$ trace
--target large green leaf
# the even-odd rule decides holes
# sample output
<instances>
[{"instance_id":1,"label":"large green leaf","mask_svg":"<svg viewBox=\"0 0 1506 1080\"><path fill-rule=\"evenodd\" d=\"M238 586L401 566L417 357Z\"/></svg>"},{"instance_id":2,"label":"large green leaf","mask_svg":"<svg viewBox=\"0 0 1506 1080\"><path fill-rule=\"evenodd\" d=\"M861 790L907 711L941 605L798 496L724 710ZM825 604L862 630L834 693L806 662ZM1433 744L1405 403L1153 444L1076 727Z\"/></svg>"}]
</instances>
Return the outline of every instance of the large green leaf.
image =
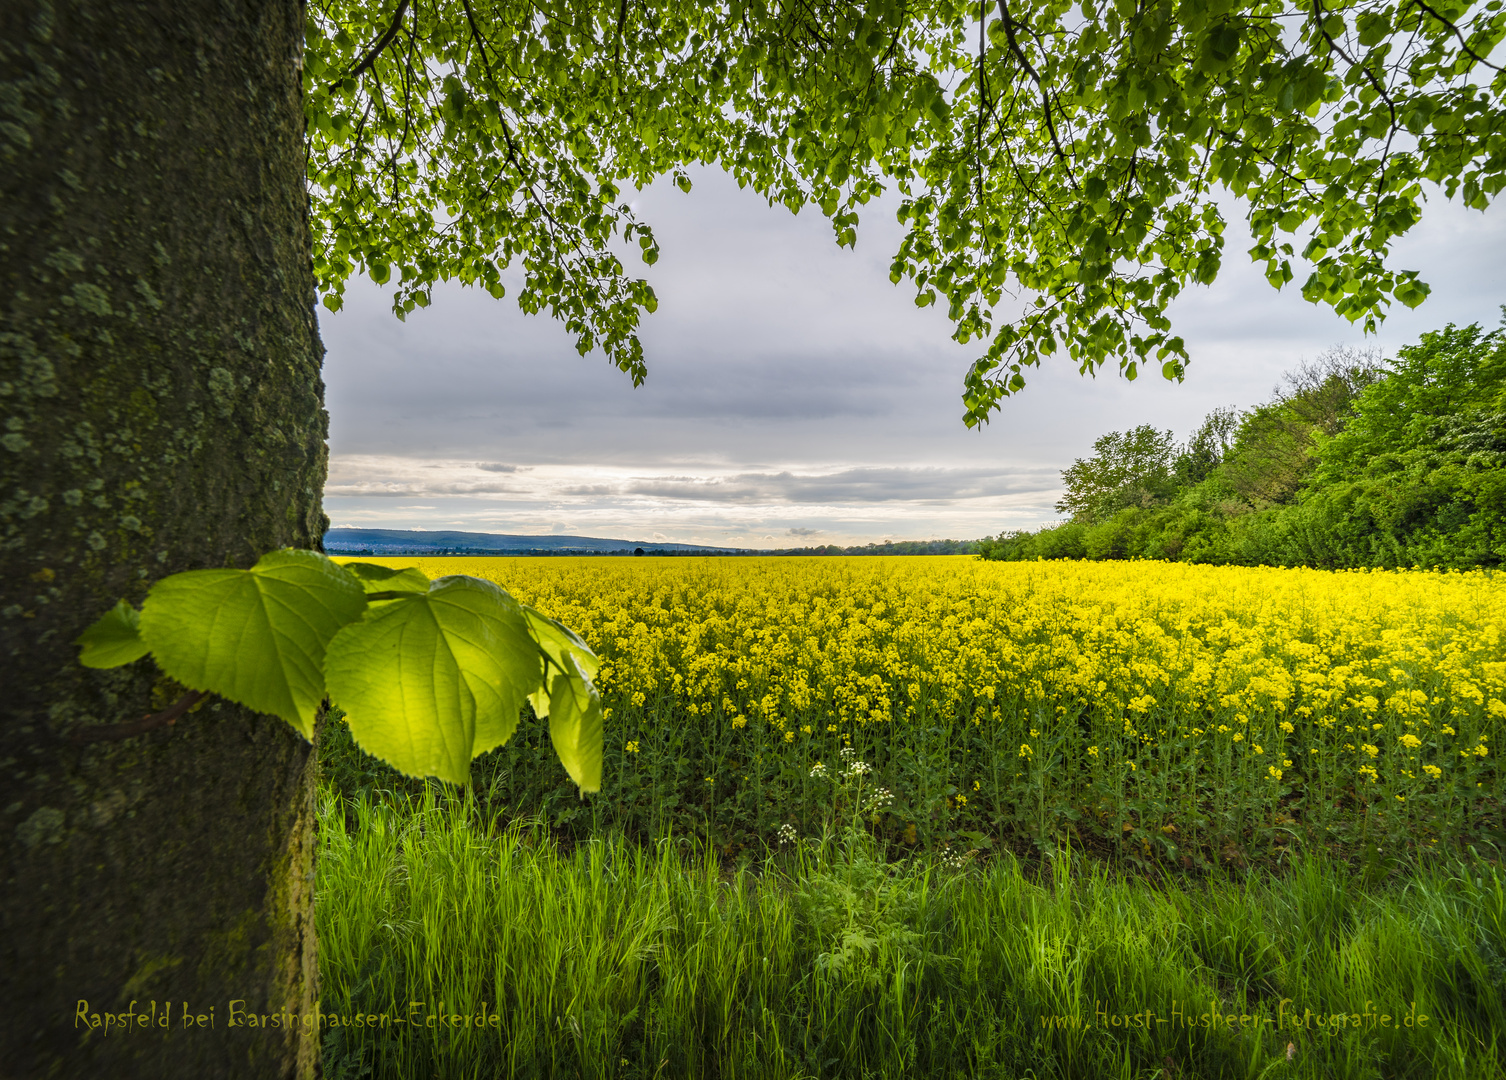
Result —
<instances>
[{"instance_id":1,"label":"large green leaf","mask_svg":"<svg viewBox=\"0 0 1506 1080\"><path fill-rule=\"evenodd\" d=\"M209 691L256 710L279 716L312 739L314 715L325 693L323 671L326 647L341 627L359 618L367 603L359 582L318 552L289 549L268 553L251 570L203 570L176 574L158 581L147 595L140 618L140 633L162 671L188 688Z\"/></svg>"},{"instance_id":2,"label":"large green leaf","mask_svg":"<svg viewBox=\"0 0 1506 1080\"><path fill-rule=\"evenodd\" d=\"M80 662L85 666L96 668L109 668L133 662L150 652L149 648L139 634L139 613L123 599L117 605L84 631L76 641L81 647Z\"/></svg>"},{"instance_id":3,"label":"large green leaf","mask_svg":"<svg viewBox=\"0 0 1506 1080\"><path fill-rule=\"evenodd\" d=\"M494 584L471 577L452 576L439 579L425 592L371 607L361 621L344 628L330 645L324 668L331 695L345 711L352 735L364 749L411 776L433 776L462 785L468 782L470 761L477 755L504 743L516 727L523 699L542 679L542 655L529 633L519 604Z\"/></svg>"},{"instance_id":4,"label":"large green leaf","mask_svg":"<svg viewBox=\"0 0 1506 1080\"><path fill-rule=\"evenodd\" d=\"M599 791L601 784L603 748L603 716L600 697L591 681L578 667L574 655L570 654L564 657L564 671L554 673L550 681L549 720L551 741L562 764L583 793Z\"/></svg>"}]
</instances>

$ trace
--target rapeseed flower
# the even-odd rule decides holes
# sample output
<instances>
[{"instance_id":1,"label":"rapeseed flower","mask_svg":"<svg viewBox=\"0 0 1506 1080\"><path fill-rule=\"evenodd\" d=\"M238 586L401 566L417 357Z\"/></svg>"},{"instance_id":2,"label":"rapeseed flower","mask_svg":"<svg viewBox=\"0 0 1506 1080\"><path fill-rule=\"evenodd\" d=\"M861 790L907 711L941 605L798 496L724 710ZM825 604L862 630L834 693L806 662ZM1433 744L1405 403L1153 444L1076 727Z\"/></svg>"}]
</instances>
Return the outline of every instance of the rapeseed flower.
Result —
<instances>
[{"instance_id":1,"label":"rapeseed flower","mask_svg":"<svg viewBox=\"0 0 1506 1080\"><path fill-rule=\"evenodd\" d=\"M382 559L388 565L416 565L432 578L459 572L486 578L576 630L602 660L597 677L607 732L669 730L672 754L691 758L681 777L714 772L730 797L758 754L794 779L840 746L861 747L876 779L899 793L902 805L920 805L919 780L893 771L898 750L925 760L942 748L935 777L978 775L969 794L986 815L1014 805L1047 761L1060 808L1084 805L1102 761L1147 762L1147 779L1164 774L1186 794L1270 806L1292 758L1304 761L1302 783L1330 789L1329 807L1358 774L1414 822L1432 810L1388 798L1412 792L1417 776L1506 793L1488 742L1506 730L1506 584L1481 573L1364 573L1146 563L984 563L966 558L876 559ZM1417 728L1451 738L1456 753L1432 755ZM1014 752L1019 770L979 768ZM610 745L637 756L640 743L618 736ZM1230 742L1249 745L1250 754L1230 754ZM1266 749L1279 764L1258 767Z\"/></svg>"}]
</instances>

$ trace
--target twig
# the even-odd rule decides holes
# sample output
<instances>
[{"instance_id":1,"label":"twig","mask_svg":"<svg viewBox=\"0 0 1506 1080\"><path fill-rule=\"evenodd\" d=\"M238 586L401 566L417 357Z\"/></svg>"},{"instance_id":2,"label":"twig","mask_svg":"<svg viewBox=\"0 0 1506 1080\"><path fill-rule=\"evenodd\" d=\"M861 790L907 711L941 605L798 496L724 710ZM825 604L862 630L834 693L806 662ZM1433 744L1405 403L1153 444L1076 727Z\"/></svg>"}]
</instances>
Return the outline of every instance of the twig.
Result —
<instances>
[{"instance_id":1,"label":"twig","mask_svg":"<svg viewBox=\"0 0 1506 1080\"><path fill-rule=\"evenodd\" d=\"M1135 176L1138 154L1138 147L1132 154L1124 185L1123 204L1114 226L1114 233L1117 234L1121 227L1129 206L1130 195Z\"/></svg>"},{"instance_id":2,"label":"twig","mask_svg":"<svg viewBox=\"0 0 1506 1080\"><path fill-rule=\"evenodd\" d=\"M1397 112L1395 104L1383 83L1363 62L1352 57L1334 38L1323 25L1323 13L1322 0L1312 0L1312 6L1314 25L1333 51L1353 66L1359 68L1388 107L1390 122L1387 140L1381 156L1381 166L1375 189L1377 205L1383 193L1386 170L1390 148L1398 126Z\"/></svg>"},{"instance_id":3,"label":"twig","mask_svg":"<svg viewBox=\"0 0 1506 1080\"><path fill-rule=\"evenodd\" d=\"M1040 89L1045 123L1058 157L1062 162L1074 192L1080 189L1072 169L1070 162L1060 142L1052 114L1049 89L1016 40L1015 23L1006 5L1006 0L999 0L999 8L1010 49L1026 72Z\"/></svg>"},{"instance_id":4,"label":"twig","mask_svg":"<svg viewBox=\"0 0 1506 1080\"><path fill-rule=\"evenodd\" d=\"M390 43L396 35L409 4L410 0L400 0L392 22L388 28L347 77L354 79L364 72Z\"/></svg>"},{"instance_id":5,"label":"twig","mask_svg":"<svg viewBox=\"0 0 1506 1080\"><path fill-rule=\"evenodd\" d=\"M985 63L986 59L986 38L987 0L980 0L980 17L977 70L977 80L979 99L976 126L976 154L978 197L981 211L984 198L983 131L985 110L992 112L992 105L987 95Z\"/></svg>"},{"instance_id":6,"label":"twig","mask_svg":"<svg viewBox=\"0 0 1506 1080\"><path fill-rule=\"evenodd\" d=\"M1452 22L1422 0L1412 0L1413 3L1441 23L1457 37L1463 50L1475 61L1500 73L1504 69L1491 63L1473 50L1470 46L1457 25Z\"/></svg>"},{"instance_id":7,"label":"twig","mask_svg":"<svg viewBox=\"0 0 1506 1080\"><path fill-rule=\"evenodd\" d=\"M179 718L210 695L208 691L191 691L166 709L156 714L146 716L137 721L113 725L77 728L69 734L68 739L74 743L84 743L121 740L134 737L158 728L174 725Z\"/></svg>"}]
</instances>

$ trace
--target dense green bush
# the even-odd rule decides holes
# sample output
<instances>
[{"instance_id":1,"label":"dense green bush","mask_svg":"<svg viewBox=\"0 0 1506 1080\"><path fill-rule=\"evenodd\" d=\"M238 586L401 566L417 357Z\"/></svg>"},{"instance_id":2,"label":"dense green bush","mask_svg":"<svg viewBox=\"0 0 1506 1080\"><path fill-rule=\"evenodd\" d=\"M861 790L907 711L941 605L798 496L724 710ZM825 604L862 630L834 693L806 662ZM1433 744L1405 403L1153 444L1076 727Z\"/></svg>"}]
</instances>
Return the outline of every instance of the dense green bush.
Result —
<instances>
[{"instance_id":1,"label":"dense green bush","mask_svg":"<svg viewBox=\"0 0 1506 1080\"><path fill-rule=\"evenodd\" d=\"M1098 439L1093 457L1078 461L1063 474L1066 491L1057 508L1072 515L1067 523L982 541L979 555L989 559L1158 559L1212 564L1306 566L1323 568L1433 566L1445 568L1492 567L1506 562L1506 329L1485 333L1478 324L1429 333L1387 362L1340 349L1293 373L1273 400L1237 416L1229 409L1215 410L1183 448L1146 426Z\"/></svg>"}]
</instances>

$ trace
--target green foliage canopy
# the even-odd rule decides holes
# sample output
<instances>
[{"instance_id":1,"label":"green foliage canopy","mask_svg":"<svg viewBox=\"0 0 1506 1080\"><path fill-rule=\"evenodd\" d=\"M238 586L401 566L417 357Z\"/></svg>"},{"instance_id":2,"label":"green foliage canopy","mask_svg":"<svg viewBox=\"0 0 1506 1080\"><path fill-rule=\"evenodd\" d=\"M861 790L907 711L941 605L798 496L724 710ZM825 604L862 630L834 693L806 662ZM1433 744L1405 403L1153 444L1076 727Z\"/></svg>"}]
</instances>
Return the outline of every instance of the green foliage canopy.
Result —
<instances>
[{"instance_id":1,"label":"green foliage canopy","mask_svg":"<svg viewBox=\"0 0 1506 1080\"><path fill-rule=\"evenodd\" d=\"M1228 455L1238 423L1237 411L1231 407L1220 407L1211 412L1190 439L1175 461L1177 481L1184 485L1196 484L1206 478Z\"/></svg>"},{"instance_id":2,"label":"green foliage canopy","mask_svg":"<svg viewBox=\"0 0 1506 1080\"><path fill-rule=\"evenodd\" d=\"M1077 460L1063 474L1064 494L1056 509L1083 521L1099 521L1121 509L1132 506L1146 507L1166 501L1174 491L1172 475L1173 458L1176 448L1172 433L1159 431L1150 425L1141 425L1128 432L1106 434L1095 441L1093 456Z\"/></svg>"},{"instance_id":3,"label":"green foliage canopy","mask_svg":"<svg viewBox=\"0 0 1506 1080\"><path fill-rule=\"evenodd\" d=\"M1072 520L1060 526L983 541L978 548L984 558L1151 558L1201 562L1325 567L1498 567L1506 563L1506 328L1488 332L1476 325L1432 331L1387 361L1345 349L1334 350L1289 376L1273 400L1236 416L1231 410L1217 410L1177 456L1165 497L1153 502L1138 497L1131 470L1113 471L1109 466L1138 433L1147 440L1156 433L1147 427L1098 439L1095 457L1063 473Z\"/></svg>"},{"instance_id":4,"label":"green foliage canopy","mask_svg":"<svg viewBox=\"0 0 1506 1080\"><path fill-rule=\"evenodd\" d=\"M1393 299L1415 307L1429 291L1416 274L1388 264L1391 243L1418 222L1427 183L1482 210L1506 183L1506 73L1495 56L1506 30L1503 0L1135 0L977 4L932 0L797 4L768 0L522 3L517 0L329 0L309 6L305 77L316 274L327 305L339 308L344 280L362 268L379 283L398 278L392 301L399 315L429 303L434 283L453 278L504 295L503 271L521 263L520 307L562 319L583 354L596 346L638 382L646 369L636 327L657 302L647 281L630 276L619 252L635 242L647 264L660 250L623 191L668 174L688 190L688 164L717 165L791 211L812 204L831 219L839 244L855 244L860 206L887 189L897 191L906 232L892 263L892 279L912 281L920 305L945 301L958 340L986 343L965 381L966 423L979 424L1025 383L1025 369L1062 350L1085 372L1113 363L1130 379L1148 362L1179 379L1189 356L1165 312L1187 285L1213 282L1222 264L1227 195L1238 198L1256 241L1249 253L1278 289L1308 265L1301 294L1373 329ZM1028 298L1023 315L999 319L1006 290Z\"/></svg>"},{"instance_id":5,"label":"green foliage canopy","mask_svg":"<svg viewBox=\"0 0 1506 1080\"><path fill-rule=\"evenodd\" d=\"M1355 401L1353 418L1323 447L1323 459L1316 478L1322 484L1393 472L1407 460L1430 459L1435 468L1444 458L1479 469L1506 467L1506 321L1502 328L1486 333L1478 324L1425 333L1416 345L1402 347L1386 365L1385 375Z\"/></svg>"}]
</instances>

